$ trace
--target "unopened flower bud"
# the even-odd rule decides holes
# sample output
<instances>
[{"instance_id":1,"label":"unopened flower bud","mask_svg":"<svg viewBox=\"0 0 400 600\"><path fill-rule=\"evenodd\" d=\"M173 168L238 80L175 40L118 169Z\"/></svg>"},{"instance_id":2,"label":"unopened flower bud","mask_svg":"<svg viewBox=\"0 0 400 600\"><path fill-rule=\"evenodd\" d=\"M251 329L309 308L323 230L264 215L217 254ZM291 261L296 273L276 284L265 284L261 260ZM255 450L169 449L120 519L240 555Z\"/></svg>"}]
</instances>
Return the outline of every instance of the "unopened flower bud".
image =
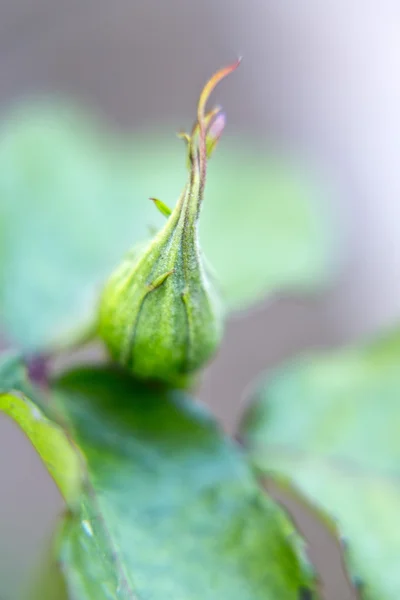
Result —
<instances>
[{"instance_id":1,"label":"unopened flower bud","mask_svg":"<svg viewBox=\"0 0 400 600\"><path fill-rule=\"evenodd\" d=\"M113 358L137 377L161 380L178 386L203 366L212 356L220 344L223 326L223 316L219 298L204 262L198 239L198 222L205 184L207 159L213 152L224 127L225 117L219 108L205 112L205 106L209 96L218 83L238 66L239 62L217 72L206 85L200 97L196 122L190 134L179 134L187 141L189 172L188 181L174 209L170 211L160 200L153 199L168 221L151 242L133 249L112 275L104 289L100 306L99 331Z\"/></svg>"}]
</instances>

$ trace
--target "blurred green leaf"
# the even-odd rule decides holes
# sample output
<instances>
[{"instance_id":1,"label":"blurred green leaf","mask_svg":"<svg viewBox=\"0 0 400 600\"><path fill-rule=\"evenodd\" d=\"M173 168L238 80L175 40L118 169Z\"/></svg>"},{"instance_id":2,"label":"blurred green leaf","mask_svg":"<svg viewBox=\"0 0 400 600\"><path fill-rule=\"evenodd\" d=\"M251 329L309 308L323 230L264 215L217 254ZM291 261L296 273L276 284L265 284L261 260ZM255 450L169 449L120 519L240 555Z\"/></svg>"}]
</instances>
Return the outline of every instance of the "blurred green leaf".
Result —
<instances>
[{"instance_id":1,"label":"blurred green leaf","mask_svg":"<svg viewBox=\"0 0 400 600\"><path fill-rule=\"evenodd\" d=\"M81 470L78 455L62 428L49 419L47 415L49 411L26 379L24 367L16 355L6 354L1 357L0 364L0 411L13 419L27 436L45 464L65 499L72 505L78 494L81 481ZM1 452L6 452L7 448L1 448Z\"/></svg>"},{"instance_id":2,"label":"blurred green leaf","mask_svg":"<svg viewBox=\"0 0 400 600\"><path fill-rule=\"evenodd\" d=\"M174 139L172 130L167 136L152 132L135 136L132 141L117 139L78 111L62 106L44 104L20 109L0 129L0 315L6 335L23 347L32 350L62 343L70 339L93 318L102 282L132 245L148 236L150 226L161 226L163 218L147 198L154 195L173 207L186 181L186 153L182 142ZM218 274L224 295L230 308L242 308L266 294L281 289L310 288L326 280L329 246L319 194L294 168L281 164L266 153L254 151L245 139L230 141L228 137L211 161L201 224L201 238L208 258Z\"/></svg>"},{"instance_id":3,"label":"blurred green leaf","mask_svg":"<svg viewBox=\"0 0 400 600\"><path fill-rule=\"evenodd\" d=\"M92 319L101 283L133 241L146 235L146 224L155 210L147 200L135 193L133 169L128 163L128 156L115 139L97 132L95 125L76 112L44 105L17 113L0 130L0 215L5 222L0 274L3 278L0 287L0 310L7 335L26 348L31 349L57 343Z\"/></svg>"},{"instance_id":4,"label":"blurred green leaf","mask_svg":"<svg viewBox=\"0 0 400 600\"><path fill-rule=\"evenodd\" d=\"M245 308L266 295L281 291L293 290L310 291L327 282L330 275L330 238L327 225L324 219L324 204L321 191L315 186L295 167L281 162L264 152L258 154L242 141L238 140L226 149L222 145L210 166L209 184L207 188L203 214L200 223L202 240L206 254L215 269L228 305L232 310Z\"/></svg>"},{"instance_id":5,"label":"blurred green leaf","mask_svg":"<svg viewBox=\"0 0 400 600\"><path fill-rule=\"evenodd\" d=\"M369 600L392 600L400 597L400 576L399 567L400 545L400 332L396 331L391 335L365 347L355 348L325 356L311 356L280 370L261 384L242 426L242 436L257 469L273 477L283 478L287 485L291 485L318 509L330 514L347 544L346 559L356 581L361 581L361 598Z\"/></svg>"},{"instance_id":6,"label":"blurred green leaf","mask_svg":"<svg viewBox=\"0 0 400 600\"><path fill-rule=\"evenodd\" d=\"M72 597L81 599L183 599L277 600L300 600L302 591L313 586L309 570L304 563L299 541L290 523L278 507L261 493L238 449L224 437L204 410L180 392L164 391L139 384L126 375L109 369L88 369L67 373L56 386L54 395L69 421L71 433L85 457L88 471L87 488L78 513L73 513L66 519L59 543L60 560Z\"/></svg>"}]
</instances>

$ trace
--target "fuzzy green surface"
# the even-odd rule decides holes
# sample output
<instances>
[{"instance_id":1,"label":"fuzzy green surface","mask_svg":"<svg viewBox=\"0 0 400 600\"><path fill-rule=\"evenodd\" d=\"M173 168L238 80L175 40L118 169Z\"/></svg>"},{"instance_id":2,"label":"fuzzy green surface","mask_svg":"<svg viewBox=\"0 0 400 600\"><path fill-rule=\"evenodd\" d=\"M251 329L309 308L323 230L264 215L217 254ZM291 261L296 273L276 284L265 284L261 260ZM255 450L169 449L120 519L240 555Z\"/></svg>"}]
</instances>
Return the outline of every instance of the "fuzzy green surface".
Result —
<instances>
[{"instance_id":1,"label":"fuzzy green surface","mask_svg":"<svg viewBox=\"0 0 400 600\"><path fill-rule=\"evenodd\" d=\"M100 303L99 333L115 359L137 377L164 381L175 385L187 376L191 375L206 363L215 352L222 337L222 313L217 295L203 268L198 245L196 224L187 224L186 213L191 207L182 202L175 209L162 229L144 250L131 252L113 274L105 287ZM189 202L194 195L189 192Z\"/></svg>"},{"instance_id":2,"label":"fuzzy green surface","mask_svg":"<svg viewBox=\"0 0 400 600\"><path fill-rule=\"evenodd\" d=\"M400 546L400 333L396 330L392 335L365 346L322 356L307 357L279 370L260 384L254 403L243 423L242 435L254 464L259 471L285 480L287 484L295 487L305 499L333 519L346 543L346 558L350 571L360 583L360 593L363 600L393 600L400 597L400 575L399 568Z\"/></svg>"}]
</instances>

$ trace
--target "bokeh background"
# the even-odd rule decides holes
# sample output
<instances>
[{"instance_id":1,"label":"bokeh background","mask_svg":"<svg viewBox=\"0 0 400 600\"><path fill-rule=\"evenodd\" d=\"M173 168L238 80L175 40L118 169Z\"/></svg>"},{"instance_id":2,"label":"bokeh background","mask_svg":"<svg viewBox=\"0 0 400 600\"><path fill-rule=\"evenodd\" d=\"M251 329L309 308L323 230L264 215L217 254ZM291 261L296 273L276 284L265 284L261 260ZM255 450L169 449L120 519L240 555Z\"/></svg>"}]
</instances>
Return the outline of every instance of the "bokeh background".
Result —
<instances>
[{"instance_id":1,"label":"bokeh background","mask_svg":"<svg viewBox=\"0 0 400 600\"><path fill-rule=\"evenodd\" d=\"M306 162L325 183L326 197L321 202L329 202L337 249L335 275L329 288L317 295L273 297L249 314L232 318L221 352L206 374L200 394L231 432L243 407L242 396L250 381L262 371L307 348L335 347L377 332L398 320L400 296L400 174L400 6L394 1L337 0L284 3L273 0L205 0L196 3L183 0L85 0L0 0L0 119L18 102L32 96L52 94L70 97L93 110L117 130L130 135L166 123L176 130L191 123L198 90L212 72L241 55L245 57L239 72L226 85L220 96L228 115L228 127ZM22 434L6 419L0 416L0 600L14 600L22 577L34 564L50 534L62 504L57 491ZM338 555L326 536L303 515L299 515L324 576L326 595L330 600L347 600L352 597L341 572Z\"/></svg>"}]
</instances>

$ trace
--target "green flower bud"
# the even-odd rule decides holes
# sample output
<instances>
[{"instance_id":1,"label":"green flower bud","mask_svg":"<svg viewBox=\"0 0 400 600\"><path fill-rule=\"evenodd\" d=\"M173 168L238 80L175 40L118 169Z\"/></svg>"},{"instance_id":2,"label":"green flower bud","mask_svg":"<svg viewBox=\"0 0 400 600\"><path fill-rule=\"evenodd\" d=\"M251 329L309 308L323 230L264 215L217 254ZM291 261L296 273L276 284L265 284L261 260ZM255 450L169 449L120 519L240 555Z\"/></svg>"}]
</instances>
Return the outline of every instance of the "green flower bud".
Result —
<instances>
[{"instance_id":1,"label":"green flower bud","mask_svg":"<svg viewBox=\"0 0 400 600\"><path fill-rule=\"evenodd\" d=\"M239 60L233 65L218 71L205 86L199 100L196 122L190 134L179 134L187 141L189 172L188 181L172 212L160 200L153 199L156 205L168 219L165 225L150 243L134 248L112 275L105 287L101 299L99 321L99 332L114 359L125 367L137 377L155 379L175 385L182 384L211 358L220 344L223 326L223 315L219 298L204 262L198 239L198 222L205 184L207 159L213 152L224 127L225 118L219 107L205 114L205 106L209 96L218 83L238 66Z\"/></svg>"}]
</instances>

